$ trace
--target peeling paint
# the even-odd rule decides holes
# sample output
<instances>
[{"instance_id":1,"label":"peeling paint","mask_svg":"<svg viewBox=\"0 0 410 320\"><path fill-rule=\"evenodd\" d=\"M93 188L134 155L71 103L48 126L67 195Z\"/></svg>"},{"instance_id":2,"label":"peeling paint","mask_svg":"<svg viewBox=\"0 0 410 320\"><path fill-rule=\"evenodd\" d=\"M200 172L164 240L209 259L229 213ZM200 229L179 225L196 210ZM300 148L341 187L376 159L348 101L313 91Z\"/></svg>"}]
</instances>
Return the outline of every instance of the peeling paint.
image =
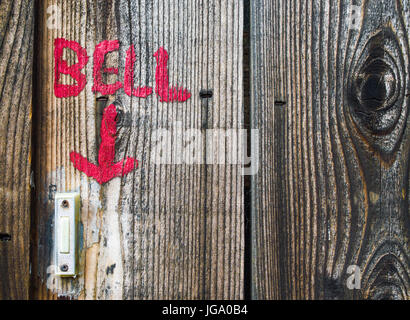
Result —
<instances>
[{"instance_id":1,"label":"peeling paint","mask_svg":"<svg viewBox=\"0 0 410 320\"><path fill-rule=\"evenodd\" d=\"M117 300L122 299L123 285L123 273L122 246L121 241L122 233L120 225L120 214L118 210L118 206L121 184L121 178L115 178L106 184L106 188L103 193L107 193L106 197L106 209L104 213L101 234L101 238L106 237L107 239L107 247L100 247L98 259L97 290L97 299L112 299ZM107 277L106 270L106 266L116 265L115 273L114 271L111 277ZM105 289L110 288L109 291Z\"/></svg>"}]
</instances>

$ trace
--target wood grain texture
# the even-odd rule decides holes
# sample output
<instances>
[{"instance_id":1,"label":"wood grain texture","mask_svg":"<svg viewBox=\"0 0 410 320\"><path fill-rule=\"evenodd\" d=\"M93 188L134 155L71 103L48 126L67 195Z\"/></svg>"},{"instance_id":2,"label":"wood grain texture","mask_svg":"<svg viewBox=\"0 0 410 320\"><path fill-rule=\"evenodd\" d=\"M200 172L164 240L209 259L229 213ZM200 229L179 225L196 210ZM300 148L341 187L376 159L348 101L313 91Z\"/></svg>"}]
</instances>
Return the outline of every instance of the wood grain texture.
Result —
<instances>
[{"instance_id":1,"label":"wood grain texture","mask_svg":"<svg viewBox=\"0 0 410 320\"><path fill-rule=\"evenodd\" d=\"M410 299L409 234L409 153L410 149L409 102L409 9L410 1L373 0L357 1L360 9L358 28L351 28L351 1L261 1L252 1L252 69L253 79L252 90L253 126L259 126L262 133L261 171L253 180L253 236L254 262L252 266L253 297L261 299ZM351 265L358 265L362 271L361 290L349 290L346 285L349 275L346 269Z\"/></svg>"},{"instance_id":2,"label":"wood grain texture","mask_svg":"<svg viewBox=\"0 0 410 320\"><path fill-rule=\"evenodd\" d=\"M274 189L274 182L276 177L274 173L274 150L275 144L273 131L275 118L274 101L274 59L275 44L273 18L275 1L251 1L250 9L251 13L250 22L251 62L251 109L250 113L251 121L251 128L259 130L259 172L251 178L251 245L252 249L251 274L251 298L279 299L277 284L279 280L274 272L276 265L279 260L278 253L278 237L280 232L274 222L278 219L277 214Z\"/></svg>"},{"instance_id":3,"label":"wood grain texture","mask_svg":"<svg viewBox=\"0 0 410 320\"><path fill-rule=\"evenodd\" d=\"M159 128L169 129L173 147L182 140L176 121L180 122L182 128L201 128L202 119L207 119L208 128L241 128L243 103L242 76L242 38L243 10L241 2L231 0L215 1L161 0L119 1L42 1L38 3L38 68L35 82L39 93L35 100L38 125L36 135L36 195L33 249L32 298L43 299L67 297L77 299L231 299L243 297L243 208L241 167L233 165L155 165L156 151L155 133ZM155 86L155 61L153 54L162 46L169 52L168 68L171 84L189 88L192 98L183 103L162 103L154 93L146 99L128 97L121 88L116 95L108 96L108 103L114 102L122 114L116 146L116 161L129 156L137 158L140 162L138 169L124 178L117 178L101 186L75 169L70 162L69 153L75 150L96 163L99 140L99 125L105 102L95 100L99 96L92 93L92 56L95 47L101 40L120 40L120 50L106 56L106 66L119 68L119 81L123 77L125 65L125 53L131 44L135 45L135 85ZM53 276L53 192L78 190L81 194L81 239L80 275L75 279L58 279ZM76 41L86 48L90 59L85 69L88 82L85 89L76 97L60 99L53 95L53 40L58 37ZM47 29L47 7L55 3L62 8L58 29ZM208 102L208 112L204 114L204 104L199 95L201 89L213 89L213 96ZM117 76L109 75L104 81L116 82Z\"/></svg>"},{"instance_id":4,"label":"wood grain texture","mask_svg":"<svg viewBox=\"0 0 410 320\"><path fill-rule=\"evenodd\" d=\"M0 125L0 257L0 300L11 299L27 299L29 287L29 241L30 217L31 130L32 51L34 24L33 5L31 1L25 0L1 1L0 6Z\"/></svg>"}]
</instances>

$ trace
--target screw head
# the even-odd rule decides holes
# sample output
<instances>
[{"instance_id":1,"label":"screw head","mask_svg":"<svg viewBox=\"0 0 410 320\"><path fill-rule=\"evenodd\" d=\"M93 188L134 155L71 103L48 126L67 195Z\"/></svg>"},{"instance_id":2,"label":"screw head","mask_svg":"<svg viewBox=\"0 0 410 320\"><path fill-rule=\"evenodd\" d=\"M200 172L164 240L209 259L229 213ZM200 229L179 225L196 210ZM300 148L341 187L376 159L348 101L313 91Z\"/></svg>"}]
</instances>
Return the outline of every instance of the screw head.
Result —
<instances>
[{"instance_id":1,"label":"screw head","mask_svg":"<svg viewBox=\"0 0 410 320\"><path fill-rule=\"evenodd\" d=\"M69 268L67 264L62 265L60 266L60 270L63 272L67 272Z\"/></svg>"},{"instance_id":2,"label":"screw head","mask_svg":"<svg viewBox=\"0 0 410 320\"><path fill-rule=\"evenodd\" d=\"M63 200L61 204L62 207L64 208L68 208L69 206L69 202L67 200Z\"/></svg>"}]
</instances>

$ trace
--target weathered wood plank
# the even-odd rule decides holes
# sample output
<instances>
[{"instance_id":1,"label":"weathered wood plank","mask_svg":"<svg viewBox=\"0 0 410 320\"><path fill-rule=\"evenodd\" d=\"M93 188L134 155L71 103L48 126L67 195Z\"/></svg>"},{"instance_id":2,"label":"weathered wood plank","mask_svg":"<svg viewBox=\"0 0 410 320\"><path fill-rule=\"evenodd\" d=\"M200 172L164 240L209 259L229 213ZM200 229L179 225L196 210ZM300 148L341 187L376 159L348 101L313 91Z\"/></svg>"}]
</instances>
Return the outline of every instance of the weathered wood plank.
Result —
<instances>
[{"instance_id":1,"label":"weathered wood plank","mask_svg":"<svg viewBox=\"0 0 410 320\"><path fill-rule=\"evenodd\" d=\"M232 0L216 1L161 0L131 1L43 1L39 4L38 23L39 71L36 76L36 83L39 94L35 102L38 122L36 164L36 226L33 254L33 297L42 299L63 296L81 299L190 299L243 298L243 213L242 180L240 167L232 165L170 164L155 164L159 157L156 133L162 128L170 131L162 139L171 138L170 143L174 151L183 138L177 127L201 129L201 119L206 118L210 128L241 128L243 103L242 76L242 37L243 11L242 4ZM139 168L122 178L116 178L102 185L74 168L70 160L70 151L76 151L96 163L98 155L101 112L106 104L95 101L101 94L92 94L94 46L102 41L119 39L119 52L107 54L106 67L118 67L118 75L109 75L103 80L107 83L123 82L127 50L133 43L135 47L134 86L149 86L155 90L147 99L127 96L122 89L108 96L107 105L114 102L121 113L116 142L116 162L128 156L140 160ZM74 280L63 280L53 277L53 210L53 188L59 191L80 191L82 201L81 219L82 229L80 275ZM53 89L54 73L53 40L60 37L76 41L87 50L90 59L83 71L88 81L84 90L76 97L56 98ZM162 46L169 54L168 67L170 84L187 88L193 96L185 102L160 102L155 92L156 59L152 55ZM55 3L62 9L57 29L47 29L47 8ZM209 111L205 117L199 93L203 89L213 89L213 98L209 99ZM65 60L76 56L66 52ZM69 81L68 76L61 81Z\"/></svg>"},{"instance_id":2,"label":"weathered wood plank","mask_svg":"<svg viewBox=\"0 0 410 320\"><path fill-rule=\"evenodd\" d=\"M19 0L15 1L1 1L0 6L0 118L0 204L0 300L11 299L27 299L29 287L29 246L30 224L30 183L31 161L31 128L32 52L34 24L33 6L32 1Z\"/></svg>"},{"instance_id":3,"label":"weathered wood plank","mask_svg":"<svg viewBox=\"0 0 410 320\"><path fill-rule=\"evenodd\" d=\"M409 185L409 151L410 146L409 105L409 1L371 0L361 2L356 20L351 25L352 1L261 1L253 1L252 12L253 33L252 69L254 81L252 91L253 123L262 130L262 162L260 174L253 179L253 245L256 260L253 266L253 298L312 299L409 299ZM361 289L351 290L347 288L348 268L351 264L359 266L362 272ZM263 148L274 141L274 148ZM273 40L267 35L274 30ZM270 92L274 92L275 105Z\"/></svg>"},{"instance_id":4,"label":"weathered wood plank","mask_svg":"<svg viewBox=\"0 0 410 320\"><path fill-rule=\"evenodd\" d=\"M275 179L273 168L275 139L273 133L274 117L275 113L274 108L274 77L275 73L274 62L275 43L273 20L273 13L275 9L275 2L269 1L250 1L251 15L250 29L251 55L251 127L259 130L259 173L251 177L252 192L251 201L251 210L252 214L251 223L252 227L251 236L252 257L251 268L251 274L252 280L251 285L252 297L263 297L269 299L279 298L277 282L281 279L271 277L276 276L274 272L276 264L279 260L277 247L279 231L274 223L277 219L275 209L276 205L273 188Z\"/></svg>"}]
</instances>

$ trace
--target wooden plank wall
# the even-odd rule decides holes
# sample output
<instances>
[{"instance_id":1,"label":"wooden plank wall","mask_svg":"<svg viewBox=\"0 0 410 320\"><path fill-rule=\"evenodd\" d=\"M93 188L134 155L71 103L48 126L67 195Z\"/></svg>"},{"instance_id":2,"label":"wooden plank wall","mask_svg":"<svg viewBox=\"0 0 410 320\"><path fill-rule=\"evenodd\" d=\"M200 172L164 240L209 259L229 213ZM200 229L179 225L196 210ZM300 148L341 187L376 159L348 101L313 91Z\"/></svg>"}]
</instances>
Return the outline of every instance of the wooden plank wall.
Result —
<instances>
[{"instance_id":1,"label":"wooden plank wall","mask_svg":"<svg viewBox=\"0 0 410 320\"><path fill-rule=\"evenodd\" d=\"M0 198L0 300L21 298L48 299L243 299L248 282L254 299L409 299L410 284L409 247L409 181L410 131L409 116L410 0L316 1L290 0L255 0L250 2L250 91L250 128L259 129L259 173L251 177L251 225L249 258L244 256L245 237L244 182L238 165L157 164L157 129L167 129L173 151L184 139L179 128L224 129L249 127L243 117L245 88L243 84L243 41L244 5L242 1L145 0L35 1L18 0L0 2L0 114ZM146 99L130 97L122 89L103 98L93 92L93 50L102 40L120 41L119 51L106 55L106 67L119 67L118 75L104 75L104 82L123 81L126 49L135 44L134 84L155 87L156 60L153 55L161 46L168 50L169 83L189 89L193 96L185 102L160 102L155 92ZM78 191L81 195L81 207L79 276L73 280L54 277L54 194L62 191ZM81 153L94 163L98 162L102 109L114 102L119 113L115 162L130 156L140 160L139 168L122 178L116 178L102 185L74 168L70 160L70 151ZM83 70L88 80L85 88L77 97L57 98L54 94L54 41L57 37L76 41L87 50L89 61ZM361 289L352 290L347 287L350 265L357 265L361 271ZM66 49L64 59L76 63L74 53ZM212 98L200 98L200 90L213 90ZM244 264L250 260L250 280L245 278ZM35 186L31 214L30 220L30 186ZM72 78L63 76L62 83L73 83ZM352 10L360 11L352 21ZM34 173L30 178L32 158Z\"/></svg>"},{"instance_id":2,"label":"wooden plank wall","mask_svg":"<svg viewBox=\"0 0 410 320\"><path fill-rule=\"evenodd\" d=\"M360 12L351 25L352 1L324 1L283 0L273 1L253 1L252 11L253 37L252 64L254 80L252 91L253 122L262 128L261 146L274 142L274 148L263 149L261 171L253 180L253 248L256 260L253 266L253 297L261 299L277 298L288 299L409 299L410 290L409 241L409 158L410 152L409 87L409 53L410 1L372 0L355 2ZM349 265L358 265L361 270L361 290L351 290L346 287ZM268 39L273 29L274 41Z\"/></svg>"},{"instance_id":3,"label":"wooden plank wall","mask_svg":"<svg viewBox=\"0 0 410 320\"><path fill-rule=\"evenodd\" d=\"M34 25L33 4L30 0L17 0L15 1L1 1L0 6L0 127L0 252L0 300L9 299L27 299L29 291L29 258L30 202L31 144L31 119L32 65Z\"/></svg>"},{"instance_id":4,"label":"wooden plank wall","mask_svg":"<svg viewBox=\"0 0 410 320\"><path fill-rule=\"evenodd\" d=\"M63 297L78 299L233 299L243 298L244 223L241 167L234 165L155 165L155 131L160 128L169 129L173 146L183 138L178 133L177 120L185 128L200 128L205 121L208 128L241 128L243 120L242 54L243 3L234 0L202 1L181 0L111 1L38 1L37 60L35 110L36 131L35 172L36 194L32 256L32 298L43 299ZM135 45L135 85L155 87L155 53L162 45L169 53L168 66L171 84L188 88L193 96L186 102L160 103L155 92L146 99L128 97L121 88L115 95L108 96L107 105L115 102L123 117L117 132L116 162L128 156L137 158L140 162L138 169L123 178L116 178L102 185L75 169L70 161L70 151L77 151L96 164L99 144L99 125L104 102L97 102L98 95L92 93L93 54L95 46L102 40L117 40L121 43L119 50L106 56L107 67L119 67L118 80L123 81L125 54L131 44ZM80 191L82 203L80 273L76 279L58 279L53 276L53 196L56 191ZM90 59L84 70L88 83L78 97L56 98L53 89L54 74L53 41L60 37L76 41L85 48ZM52 14L51 4L62 9L56 24L46 25ZM208 100L208 111L199 94L202 89L213 90L213 97ZM117 81L117 76L109 75L103 80L110 83ZM65 52L64 58L75 62L72 52ZM66 84L73 80L62 77Z\"/></svg>"}]
</instances>

